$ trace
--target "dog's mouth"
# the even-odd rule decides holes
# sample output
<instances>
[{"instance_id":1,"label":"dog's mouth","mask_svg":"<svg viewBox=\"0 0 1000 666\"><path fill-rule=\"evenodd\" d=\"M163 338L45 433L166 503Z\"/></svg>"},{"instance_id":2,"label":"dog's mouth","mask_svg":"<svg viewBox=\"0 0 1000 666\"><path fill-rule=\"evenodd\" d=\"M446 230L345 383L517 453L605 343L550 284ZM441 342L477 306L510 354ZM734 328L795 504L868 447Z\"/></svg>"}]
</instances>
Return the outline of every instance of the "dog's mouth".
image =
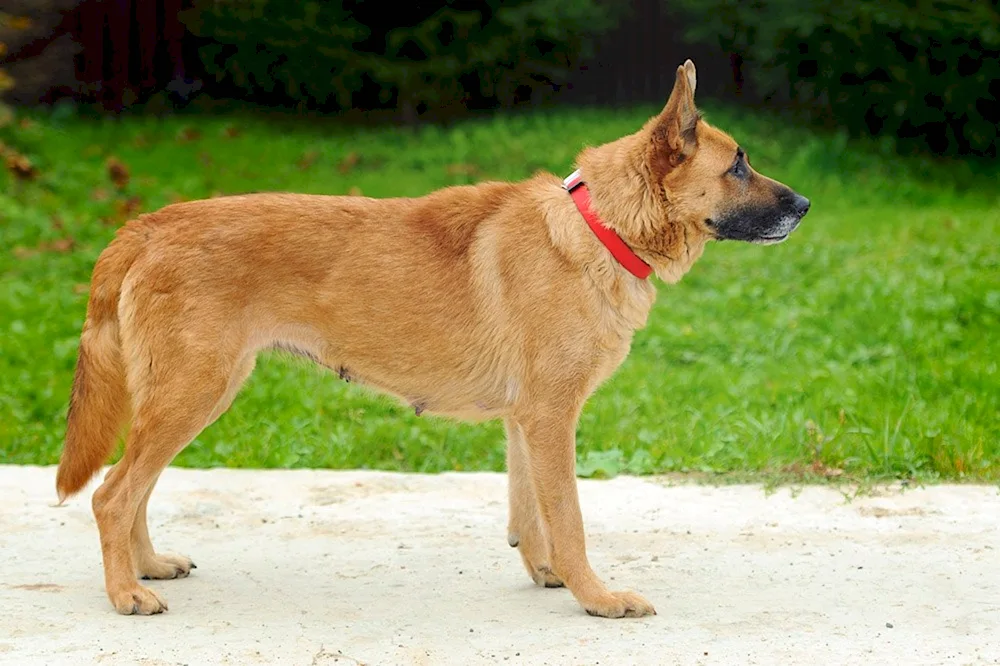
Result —
<instances>
[{"instance_id":1,"label":"dog's mouth","mask_svg":"<svg viewBox=\"0 0 1000 666\"><path fill-rule=\"evenodd\" d=\"M750 240L750 243L762 245L771 245L780 243L786 240L790 234L786 233L785 234L770 236L763 236Z\"/></svg>"},{"instance_id":2,"label":"dog's mouth","mask_svg":"<svg viewBox=\"0 0 1000 666\"><path fill-rule=\"evenodd\" d=\"M792 232L798 227L802 219L800 215L787 215L781 218L777 224L766 232L749 239L753 244L770 245L780 243L787 239Z\"/></svg>"},{"instance_id":3,"label":"dog's mouth","mask_svg":"<svg viewBox=\"0 0 1000 666\"><path fill-rule=\"evenodd\" d=\"M720 217L706 218L704 222L709 232L718 240L736 240L761 245L770 245L784 242L799 225L809 209L811 203L805 198L785 188L777 194L777 205L757 206L738 206L726 212Z\"/></svg>"},{"instance_id":4,"label":"dog's mouth","mask_svg":"<svg viewBox=\"0 0 1000 666\"><path fill-rule=\"evenodd\" d=\"M748 229L739 224L722 224L710 219L705 220L706 224L717 240L737 240L762 245L770 245L784 242L798 226L802 218L796 215L789 215L782 218L777 222L760 231L750 228Z\"/></svg>"}]
</instances>

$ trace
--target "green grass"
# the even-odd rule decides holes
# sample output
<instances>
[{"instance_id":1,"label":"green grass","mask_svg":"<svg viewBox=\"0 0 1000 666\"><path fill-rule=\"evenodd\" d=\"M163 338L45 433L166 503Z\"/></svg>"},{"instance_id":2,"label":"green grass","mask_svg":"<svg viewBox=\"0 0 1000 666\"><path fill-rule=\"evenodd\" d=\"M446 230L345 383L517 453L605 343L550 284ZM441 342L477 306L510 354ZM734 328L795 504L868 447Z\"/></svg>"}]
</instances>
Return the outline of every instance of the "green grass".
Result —
<instances>
[{"instance_id":1,"label":"green grass","mask_svg":"<svg viewBox=\"0 0 1000 666\"><path fill-rule=\"evenodd\" d=\"M729 478L818 478L843 471L843 478L1000 479L1000 203L997 173L967 165L896 159L875 147L786 127L776 119L710 107L707 119L728 130L748 149L755 167L811 197L813 210L788 243L774 247L715 243L679 286L660 286L658 303L624 367L588 402L577 431L582 473L704 472ZM371 196L418 195L443 186L489 178L520 179L539 169L568 174L578 149L634 131L655 108L626 111L572 110L471 121L447 128L365 130L335 122L239 117L130 118L116 123L46 115L0 129L0 139L32 158L40 175L28 183L0 174L0 463L54 463L58 457L91 265L120 222L120 201L138 196L149 211L178 198L273 190L339 194L357 188ZM231 410L180 455L176 464L191 466L379 468L422 471L503 469L504 452L500 424L469 425L421 416L298 361L267 355ZM127 164L132 178L124 192L115 191L104 164L111 154Z\"/></svg>"}]
</instances>

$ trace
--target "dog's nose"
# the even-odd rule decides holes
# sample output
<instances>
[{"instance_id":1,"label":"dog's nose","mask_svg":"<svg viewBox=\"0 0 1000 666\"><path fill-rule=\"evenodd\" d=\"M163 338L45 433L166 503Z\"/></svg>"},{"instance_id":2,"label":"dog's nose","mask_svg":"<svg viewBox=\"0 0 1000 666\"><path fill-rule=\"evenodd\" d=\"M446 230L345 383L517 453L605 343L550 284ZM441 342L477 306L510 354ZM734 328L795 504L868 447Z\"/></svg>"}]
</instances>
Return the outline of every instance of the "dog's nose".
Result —
<instances>
[{"instance_id":1,"label":"dog's nose","mask_svg":"<svg viewBox=\"0 0 1000 666\"><path fill-rule=\"evenodd\" d=\"M805 216L805 214L810 210L810 201L806 198L796 193L793 203L793 207L796 213L800 218Z\"/></svg>"}]
</instances>

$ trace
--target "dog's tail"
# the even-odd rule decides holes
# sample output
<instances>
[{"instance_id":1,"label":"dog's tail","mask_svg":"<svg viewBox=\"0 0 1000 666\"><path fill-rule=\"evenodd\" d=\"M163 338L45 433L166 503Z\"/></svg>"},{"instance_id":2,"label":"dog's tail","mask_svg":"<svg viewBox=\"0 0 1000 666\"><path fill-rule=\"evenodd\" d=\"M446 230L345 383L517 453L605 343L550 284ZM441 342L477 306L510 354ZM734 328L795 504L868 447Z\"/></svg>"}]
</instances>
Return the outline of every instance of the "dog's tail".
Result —
<instances>
[{"instance_id":1,"label":"dog's tail","mask_svg":"<svg viewBox=\"0 0 1000 666\"><path fill-rule=\"evenodd\" d=\"M128 415L129 403L124 360L119 335L118 308L122 284L128 271L142 250L143 243L132 225L126 225L99 257L94 269L86 317L80 342L67 419L66 438L57 473L56 486L60 503L83 488L106 461L113 449Z\"/></svg>"}]
</instances>

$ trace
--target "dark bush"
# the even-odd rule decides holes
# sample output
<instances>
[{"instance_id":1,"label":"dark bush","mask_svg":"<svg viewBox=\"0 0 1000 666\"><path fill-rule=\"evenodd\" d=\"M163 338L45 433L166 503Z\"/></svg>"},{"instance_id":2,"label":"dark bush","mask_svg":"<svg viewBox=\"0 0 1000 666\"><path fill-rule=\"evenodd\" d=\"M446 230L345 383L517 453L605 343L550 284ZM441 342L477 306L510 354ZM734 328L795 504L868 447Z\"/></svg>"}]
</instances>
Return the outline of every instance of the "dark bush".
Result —
<instances>
[{"instance_id":1,"label":"dark bush","mask_svg":"<svg viewBox=\"0 0 1000 666\"><path fill-rule=\"evenodd\" d=\"M185 20L192 32L207 41L201 52L204 65L219 86L239 89L249 100L292 103L325 110L350 108L398 108L413 116L424 108L449 106L484 107L513 104L560 84L571 62L588 51L595 36L613 25L620 4L609 0L488 0L484 2L445 0L398 3L351 0L328 2L293 0L197 0Z\"/></svg>"},{"instance_id":2,"label":"dark bush","mask_svg":"<svg viewBox=\"0 0 1000 666\"><path fill-rule=\"evenodd\" d=\"M0 15L0 99L15 104L31 104L39 102L51 91L58 89L71 90L76 87L74 64L73 58L80 50L65 29L64 14L78 4L80 0L4 0Z\"/></svg>"},{"instance_id":3,"label":"dark bush","mask_svg":"<svg viewBox=\"0 0 1000 666\"><path fill-rule=\"evenodd\" d=\"M714 42L743 58L747 82L758 94L805 105L814 110L827 110L839 123L856 132L895 136L900 147L927 148L937 153L996 155L1000 142L997 125L1000 120L1000 11L996 0L864 0L852 3L835 0L672 0L671 5L698 19L688 22L687 37L693 41Z\"/></svg>"}]
</instances>

